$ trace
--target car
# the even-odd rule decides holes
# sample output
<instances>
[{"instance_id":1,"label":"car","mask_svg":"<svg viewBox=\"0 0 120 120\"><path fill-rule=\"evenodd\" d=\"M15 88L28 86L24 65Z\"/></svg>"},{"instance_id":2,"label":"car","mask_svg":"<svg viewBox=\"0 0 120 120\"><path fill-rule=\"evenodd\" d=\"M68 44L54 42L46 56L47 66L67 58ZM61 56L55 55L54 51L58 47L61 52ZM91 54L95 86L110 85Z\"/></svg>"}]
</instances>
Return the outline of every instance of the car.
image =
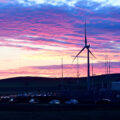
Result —
<instances>
[{"instance_id":1,"label":"car","mask_svg":"<svg viewBox=\"0 0 120 120\"><path fill-rule=\"evenodd\" d=\"M15 103L15 99L14 98L10 98L9 101L9 103Z\"/></svg>"},{"instance_id":2,"label":"car","mask_svg":"<svg viewBox=\"0 0 120 120\"><path fill-rule=\"evenodd\" d=\"M111 102L111 100L106 98L102 98L102 99L97 100L96 99L95 104L110 104Z\"/></svg>"},{"instance_id":3,"label":"car","mask_svg":"<svg viewBox=\"0 0 120 120\"><path fill-rule=\"evenodd\" d=\"M38 100L39 99L31 98L29 101L29 103L36 104L34 103L39 103Z\"/></svg>"},{"instance_id":4,"label":"car","mask_svg":"<svg viewBox=\"0 0 120 120\"><path fill-rule=\"evenodd\" d=\"M49 104L60 104L61 103L60 100L54 99L50 101Z\"/></svg>"},{"instance_id":5,"label":"car","mask_svg":"<svg viewBox=\"0 0 120 120\"><path fill-rule=\"evenodd\" d=\"M78 104L79 103L77 99L71 99L67 101L65 101L65 104Z\"/></svg>"}]
</instances>

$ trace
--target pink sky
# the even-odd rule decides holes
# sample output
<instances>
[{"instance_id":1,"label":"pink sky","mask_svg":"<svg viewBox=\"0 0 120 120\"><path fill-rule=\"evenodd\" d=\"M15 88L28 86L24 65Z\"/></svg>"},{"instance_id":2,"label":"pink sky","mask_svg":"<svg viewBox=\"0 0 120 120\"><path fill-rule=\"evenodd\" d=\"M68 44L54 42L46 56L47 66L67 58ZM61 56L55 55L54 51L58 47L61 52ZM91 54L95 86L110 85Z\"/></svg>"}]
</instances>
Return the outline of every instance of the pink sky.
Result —
<instances>
[{"instance_id":1,"label":"pink sky","mask_svg":"<svg viewBox=\"0 0 120 120\"><path fill-rule=\"evenodd\" d=\"M61 77L61 59L63 56L65 66L64 69L64 77L76 77L76 66L75 68L76 60L73 64L72 62L77 53L81 50L84 45L84 21L86 15L87 21L87 34L88 42L91 46L91 50L96 57L96 59L91 57L90 60L95 65L94 70L94 74L104 74L105 72L104 64L105 60L105 56L109 57L111 61L111 73L120 73L120 22L119 7L114 4L110 3L110 5L101 7L99 5L104 3L102 2L96 5L96 1L91 1L92 4L89 4L89 6L85 5L84 2L77 0L73 0L69 1L65 0L63 5L61 1L59 6L56 1L56 4L50 1L48 2L49 4L37 2L38 1L30 2L30 1L22 3L22 1L14 1L10 2L9 0L4 1L0 0L1 7L0 14L0 56L1 54L0 65L1 65L0 70L1 78L5 78L19 76L38 76L57 77ZM86 50L79 56L80 72L80 76L86 76Z\"/></svg>"}]
</instances>

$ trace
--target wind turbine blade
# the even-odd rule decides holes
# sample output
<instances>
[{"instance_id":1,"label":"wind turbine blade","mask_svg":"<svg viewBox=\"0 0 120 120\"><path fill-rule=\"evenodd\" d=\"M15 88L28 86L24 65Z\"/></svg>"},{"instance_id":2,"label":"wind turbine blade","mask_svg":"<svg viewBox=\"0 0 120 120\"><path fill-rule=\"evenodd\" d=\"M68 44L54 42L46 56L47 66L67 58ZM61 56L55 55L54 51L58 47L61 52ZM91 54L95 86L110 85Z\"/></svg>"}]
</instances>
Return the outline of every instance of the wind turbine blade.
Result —
<instances>
[{"instance_id":1,"label":"wind turbine blade","mask_svg":"<svg viewBox=\"0 0 120 120\"><path fill-rule=\"evenodd\" d=\"M75 57L73 60L73 63L74 61L79 55L85 48L85 46Z\"/></svg>"},{"instance_id":2,"label":"wind turbine blade","mask_svg":"<svg viewBox=\"0 0 120 120\"><path fill-rule=\"evenodd\" d=\"M96 58L90 50L89 51L94 58Z\"/></svg>"},{"instance_id":3,"label":"wind turbine blade","mask_svg":"<svg viewBox=\"0 0 120 120\"><path fill-rule=\"evenodd\" d=\"M85 46L87 46L87 39L86 28L86 18L85 20Z\"/></svg>"}]
</instances>

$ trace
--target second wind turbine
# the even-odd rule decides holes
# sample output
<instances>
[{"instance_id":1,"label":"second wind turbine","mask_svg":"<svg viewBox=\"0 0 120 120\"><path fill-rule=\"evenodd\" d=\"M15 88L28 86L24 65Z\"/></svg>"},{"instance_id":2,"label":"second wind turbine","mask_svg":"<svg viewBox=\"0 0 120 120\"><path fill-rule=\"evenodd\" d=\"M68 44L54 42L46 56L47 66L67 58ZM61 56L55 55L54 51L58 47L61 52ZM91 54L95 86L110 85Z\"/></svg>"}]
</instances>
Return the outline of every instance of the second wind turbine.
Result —
<instances>
[{"instance_id":1,"label":"second wind turbine","mask_svg":"<svg viewBox=\"0 0 120 120\"><path fill-rule=\"evenodd\" d=\"M88 45L88 43L87 43L87 35L86 35L86 21L85 21L85 44L84 47L82 48L82 50L80 50L80 52L75 57L73 61L78 57L80 53L82 53L82 51L84 51L84 49L87 49L87 87L88 87L88 91L90 91L90 54L94 57L95 57L92 52L90 51L90 45ZM89 54L89 53L91 53Z\"/></svg>"}]
</instances>

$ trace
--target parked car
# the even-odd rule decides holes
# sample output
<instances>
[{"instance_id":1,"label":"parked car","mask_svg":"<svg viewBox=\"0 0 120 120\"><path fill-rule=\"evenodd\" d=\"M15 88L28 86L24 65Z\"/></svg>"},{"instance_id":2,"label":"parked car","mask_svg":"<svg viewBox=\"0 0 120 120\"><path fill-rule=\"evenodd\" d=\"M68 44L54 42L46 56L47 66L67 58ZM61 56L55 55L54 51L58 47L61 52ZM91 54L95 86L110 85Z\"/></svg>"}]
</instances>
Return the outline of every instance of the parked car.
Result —
<instances>
[{"instance_id":1,"label":"parked car","mask_svg":"<svg viewBox=\"0 0 120 120\"><path fill-rule=\"evenodd\" d=\"M15 98L10 98L9 101L9 103L15 103Z\"/></svg>"},{"instance_id":2,"label":"parked car","mask_svg":"<svg viewBox=\"0 0 120 120\"><path fill-rule=\"evenodd\" d=\"M0 103L8 103L10 98L11 97L5 96L1 96L0 99Z\"/></svg>"},{"instance_id":3,"label":"parked car","mask_svg":"<svg viewBox=\"0 0 120 120\"><path fill-rule=\"evenodd\" d=\"M29 100L29 103L36 104L34 103L39 103L38 99L32 98Z\"/></svg>"},{"instance_id":4,"label":"parked car","mask_svg":"<svg viewBox=\"0 0 120 120\"><path fill-rule=\"evenodd\" d=\"M95 104L110 104L111 102L111 100L110 99L103 98L101 99L97 100L96 99Z\"/></svg>"},{"instance_id":5,"label":"parked car","mask_svg":"<svg viewBox=\"0 0 120 120\"><path fill-rule=\"evenodd\" d=\"M50 101L49 104L60 104L61 103L60 100L54 99Z\"/></svg>"},{"instance_id":6,"label":"parked car","mask_svg":"<svg viewBox=\"0 0 120 120\"><path fill-rule=\"evenodd\" d=\"M71 99L67 101L65 101L65 104L78 104L79 103L77 99Z\"/></svg>"}]
</instances>

